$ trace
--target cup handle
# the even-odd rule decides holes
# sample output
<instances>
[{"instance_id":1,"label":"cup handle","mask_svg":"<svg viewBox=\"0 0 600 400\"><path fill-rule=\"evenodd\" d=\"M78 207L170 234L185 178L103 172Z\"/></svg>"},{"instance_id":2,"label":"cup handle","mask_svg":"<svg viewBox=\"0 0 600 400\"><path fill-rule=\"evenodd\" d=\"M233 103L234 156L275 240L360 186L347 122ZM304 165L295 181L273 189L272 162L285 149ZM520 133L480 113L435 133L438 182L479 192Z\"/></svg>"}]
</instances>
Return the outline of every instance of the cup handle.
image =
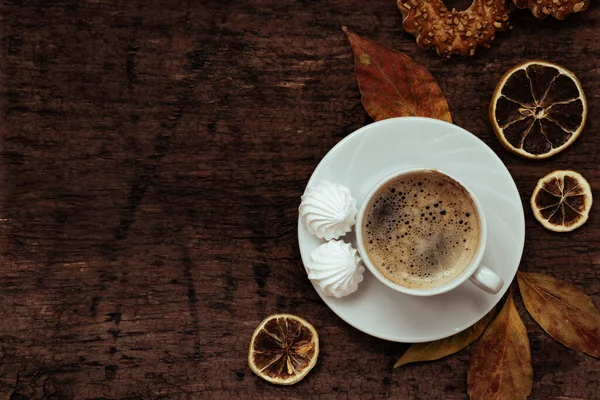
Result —
<instances>
[{"instance_id":1,"label":"cup handle","mask_svg":"<svg viewBox=\"0 0 600 400\"><path fill-rule=\"evenodd\" d=\"M480 265L476 271L471 275L470 280L473 283L478 287L491 294L497 294L504 285L503 279L490 269L482 265Z\"/></svg>"}]
</instances>

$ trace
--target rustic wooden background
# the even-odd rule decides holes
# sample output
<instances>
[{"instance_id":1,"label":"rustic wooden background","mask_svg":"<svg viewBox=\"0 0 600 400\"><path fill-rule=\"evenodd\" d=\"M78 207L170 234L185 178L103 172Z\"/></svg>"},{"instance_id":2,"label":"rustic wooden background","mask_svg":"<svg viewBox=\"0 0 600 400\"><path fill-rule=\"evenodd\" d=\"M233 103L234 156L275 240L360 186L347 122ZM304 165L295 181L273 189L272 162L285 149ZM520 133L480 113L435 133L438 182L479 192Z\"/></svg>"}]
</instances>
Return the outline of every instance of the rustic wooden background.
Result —
<instances>
[{"instance_id":1,"label":"rustic wooden background","mask_svg":"<svg viewBox=\"0 0 600 400\"><path fill-rule=\"evenodd\" d=\"M537 179L555 169L568 168L580 171L596 187L600 187L600 8L594 1L590 10L565 21L537 20L524 10L513 14L514 31L498 35L498 42L472 59L442 60L417 48L413 37L403 32L394 0L350 1L253 0L249 1L46 1L6 0L0 6L1 201L0 206L0 398L13 399L189 399L197 398L334 399L360 398L465 399L469 349L440 361L391 369L407 345L374 339L346 325L324 305L306 278L299 255L296 230L298 200L313 169L331 147L354 130L372 122L361 106L351 51L340 27L345 24L360 34L386 43L427 65L447 96L455 123L478 135L503 158L518 184L525 205ZM564 64L580 77L590 103L589 121L583 134L571 148L548 161L532 162L510 155L496 140L488 122L487 109L492 91L502 73L516 63L534 57ZM247 348L252 331L265 316L278 312L297 313L312 322L319 331L323 347L318 364L305 380L292 387L275 387L254 376L247 366ZM542 271L575 284L600 304L600 202L595 203L589 223L572 234L551 234L535 222L526 204L527 238L522 270ZM532 399L593 399L600 391L600 361L565 348L544 334L516 299L528 329L535 372Z\"/></svg>"}]
</instances>

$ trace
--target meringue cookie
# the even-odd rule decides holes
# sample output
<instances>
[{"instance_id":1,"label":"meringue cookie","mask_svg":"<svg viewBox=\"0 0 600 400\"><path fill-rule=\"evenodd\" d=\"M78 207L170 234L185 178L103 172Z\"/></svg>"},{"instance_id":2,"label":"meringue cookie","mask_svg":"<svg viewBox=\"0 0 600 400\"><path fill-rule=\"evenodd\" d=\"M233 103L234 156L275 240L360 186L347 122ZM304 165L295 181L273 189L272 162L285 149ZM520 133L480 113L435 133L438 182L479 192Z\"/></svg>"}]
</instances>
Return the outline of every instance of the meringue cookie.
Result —
<instances>
[{"instance_id":1,"label":"meringue cookie","mask_svg":"<svg viewBox=\"0 0 600 400\"><path fill-rule=\"evenodd\" d=\"M342 241L332 240L316 248L311 254L312 261L308 267L308 278L322 290L325 295L339 298L350 294L356 291L359 283L363 281L363 274L365 270L361 263L361 259L358 254L357 250L350 245Z\"/></svg>"},{"instance_id":2,"label":"meringue cookie","mask_svg":"<svg viewBox=\"0 0 600 400\"><path fill-rule=\"evenodd\" d=\"M349 188L339 184L331 183L327 181L322 181L319 185L308 187L305 193L302 197L302 201L299 210L300 218L309 233L326 240L336 239L345 234L351 230L356 221L357 209L357 202L351 195Z\"/></svg>"}]
</instances>

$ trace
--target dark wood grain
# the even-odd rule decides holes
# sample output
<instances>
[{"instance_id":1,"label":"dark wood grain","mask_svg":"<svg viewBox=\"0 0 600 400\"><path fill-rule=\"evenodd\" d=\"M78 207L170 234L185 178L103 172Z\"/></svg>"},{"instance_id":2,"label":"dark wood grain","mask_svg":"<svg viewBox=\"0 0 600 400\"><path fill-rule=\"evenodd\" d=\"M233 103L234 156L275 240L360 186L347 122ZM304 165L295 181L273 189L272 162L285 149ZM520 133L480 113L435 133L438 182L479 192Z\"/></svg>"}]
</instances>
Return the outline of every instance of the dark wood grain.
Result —
<instances>
[{"instance_id":1,"label":"dark wood grain","mask_svg":"<svg viewBox=\"0 0 600 400\"><path fill-rule=\"evenodd\" d=\"M513 14L515 28L475 58L445 61L417 48L413 37L403 32L394 0L280 1L31 1L7 0L0 5L1 198L0 321L0 397L14 399L186 399L199 398L338 399L357 398L465 399L469 349L437 362L391 369L406 346L374 339L345 324L324 305L307 280L299 256L296 231L297 205L309 176L323 155L339 140L370 121L360 103L351 50L341 30L342 25L405 52L428 67L446 93L455 123L478 135L504 160L516 180L525 205L538 178L558 168L576 169L588 178L594 188L600 187L600 7L562 21L534 19L527 10ZM505 151L493 135L486 112L491 93L502 73L516 63L534 57L564 64L579 75L590 103L590 117L583 135L565 152L547 161L526 161ZM246 359L250 335L262 318L275 312L299 313L318 328L323 347L318 364L305 380L292 387L273 387L250 373ZM542 272L572 282L600 304L600 207L596 201L588 224L570 235L545 232L526 205L527 240L521 269ZM600 391L600 361L558 345L533 322L517 297L517 305L529 331L534 367L533 399L593 399Z\"/></svg>"}]
</instances>

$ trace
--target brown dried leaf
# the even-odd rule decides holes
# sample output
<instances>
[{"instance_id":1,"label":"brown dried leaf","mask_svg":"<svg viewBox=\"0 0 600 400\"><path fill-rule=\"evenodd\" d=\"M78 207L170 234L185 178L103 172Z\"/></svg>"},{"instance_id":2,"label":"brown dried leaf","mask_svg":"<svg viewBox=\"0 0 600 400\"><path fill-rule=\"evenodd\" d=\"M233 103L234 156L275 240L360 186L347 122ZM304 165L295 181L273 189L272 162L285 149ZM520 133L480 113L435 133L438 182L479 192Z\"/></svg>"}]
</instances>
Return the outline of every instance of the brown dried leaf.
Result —
<instances>
[{"instance_id":1,"label":"brown dried leaf","mask_svg":"<svg viewBox=\"0 0 600 400\"><path fill-rule=\"evenodd\" d=\"M526 399L532 390L533 376L529 342L526 329L515 307L511 291L501 311L496 318L488 327L472 353L467 378L468 394L472 400L513 400Z\"/></svg>"},{"instance_id":2,"label":"brown dried leaf","mask_svg":"<svg viewBox=\"0 0 600 400\"><path fill-rule=\"evenodd\" d=\"M595 357L600 357L600 314L592 302L591 298L583 293L573 286L561 280L543 274L519 272L517 276L520 290L525 306L535 321L553 338L564 345L574 350L586 353Z\"/></svg>"},{"instance_id":3,"label":"brown dried leaf","mask_svg":"<svg viewBox=\"0 0 600 400\"><path fill-rule=\"evenodd\" d=\"M381 120L394 117L411 116L422 116L452 122L448 104L444 95L436 81L424 66L405 55L382 44L368 40L351 32L345 25L343 29L352 47L355 57L355 71L362 96L362 102L366 110L374 120Z\"/></svg>"},{"instance_id":4,"label":"brown dried leaf","mask_svg":"<svg viewBox=\"0 0 600 400\"><path fill-rule=\"evenodd\" d=\"M448 338L430 342L413 344L395 364L394 368L410 363L416 362L436 360L458 352L479 338L494 316L495 311L495 307L479 321L465 330Z\"/></svg>"}]
</instances>

